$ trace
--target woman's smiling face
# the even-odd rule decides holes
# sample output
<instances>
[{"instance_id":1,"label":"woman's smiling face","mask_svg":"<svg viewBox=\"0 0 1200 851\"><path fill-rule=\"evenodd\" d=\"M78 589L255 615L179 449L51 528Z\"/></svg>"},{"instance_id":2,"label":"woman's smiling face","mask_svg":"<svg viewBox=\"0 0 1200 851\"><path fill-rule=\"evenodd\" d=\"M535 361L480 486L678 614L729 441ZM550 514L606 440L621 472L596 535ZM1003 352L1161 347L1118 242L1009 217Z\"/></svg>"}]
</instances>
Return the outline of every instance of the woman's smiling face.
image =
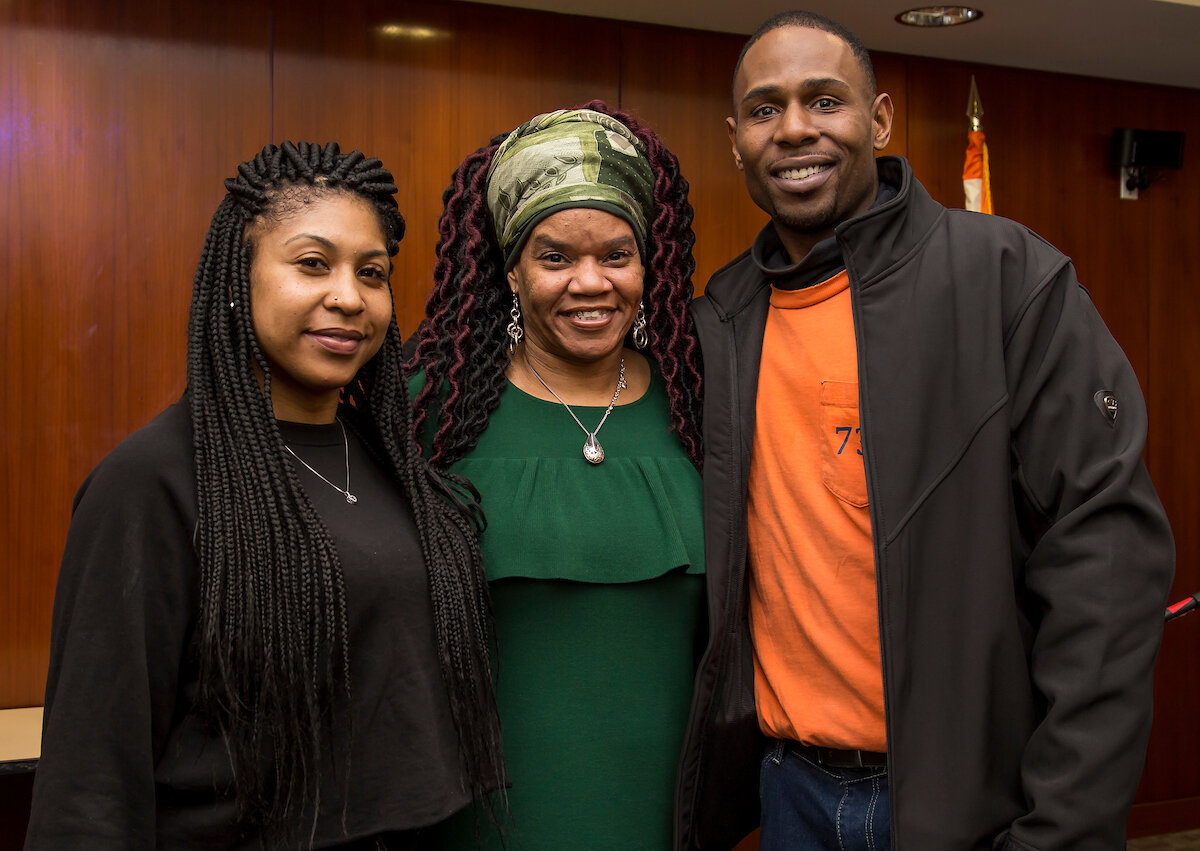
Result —
<instances>
[{"instance_id":1,"label":"woman's smiling face","mask_svg":"<svg viewBox=\"0 0 1200 851\"><path fill-rule=\"evenodd\" d=\"M276 418L302 422L333 422L340 391L380 349L392 318L392 299L388 281L391 267L385 239L376 214L369 202L352 194L335 192L316 196L292 208L279 219L262 222L252 228L251 311L255 334L270 368L272 400Z\"/></svg>"},{"instance_id":2,"label":"woman's smiling face","mask_svg":"<svg viewBox=\"0 0 1200 851\"><path fill-rule=\"evenodd\" d=\"M590 364L618 354L635 319L642 295L645 270L631 225L619 216L597 209L577 208L555 212L536 225L524 245L517 263L508 275L509 287L519 296L528 350L543 360L556 360L565 364Z\"/></svg>"}]
</instances>

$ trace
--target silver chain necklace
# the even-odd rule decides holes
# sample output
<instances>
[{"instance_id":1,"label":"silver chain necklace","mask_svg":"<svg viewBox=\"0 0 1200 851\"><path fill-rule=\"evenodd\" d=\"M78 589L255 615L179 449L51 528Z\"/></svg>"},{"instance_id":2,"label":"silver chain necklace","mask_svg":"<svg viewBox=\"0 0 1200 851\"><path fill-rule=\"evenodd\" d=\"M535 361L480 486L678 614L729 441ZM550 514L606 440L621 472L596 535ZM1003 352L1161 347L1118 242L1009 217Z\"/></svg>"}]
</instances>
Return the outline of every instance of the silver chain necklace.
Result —
<instances>
[{"instance_id":1,"label":"silver chain necklace","mask_svg":"<svg viewBox=\"0 0 1200 851\"><path fill-rule=\"evenodd\" d=\"M306 462L284 442L284 448L289 453L307 469L328 485L344 495L347 503L352 504L357 503L358 499L350 490L350 480L348 446L348 441L344 426L339 418L335 418L341 430L345 451L345 463L346 485L344 489L333 483Z\"/></svg>"},{"instance_id":2,"label":"silver chain necklace","mask_svg":"<svg viewBox=\"0 0 1200 851\"><path fill-rule=\"evenodd\" d=\"M582 423L571 408L541 377L534 368L526 355L522 353L526 366L547 391L551 393L563 406L587 436L583 449L583 457L592 464L600 464L605 458L604 450L597 438L598 433L611 413L622 390L626 388L625 365L623 357L621 359L617 384L612 399L599 423L594 431L589 431Z\"/></svg>"}]
</instances>

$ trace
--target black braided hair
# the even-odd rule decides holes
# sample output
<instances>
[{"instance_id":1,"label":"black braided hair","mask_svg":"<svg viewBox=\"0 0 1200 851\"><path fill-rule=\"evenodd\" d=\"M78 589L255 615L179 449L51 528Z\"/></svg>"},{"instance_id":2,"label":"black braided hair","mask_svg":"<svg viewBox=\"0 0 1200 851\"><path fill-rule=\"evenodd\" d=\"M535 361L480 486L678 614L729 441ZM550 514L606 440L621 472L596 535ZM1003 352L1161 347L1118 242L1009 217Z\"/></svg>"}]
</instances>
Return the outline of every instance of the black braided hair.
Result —
<instances>
[{"instance_id":1,"label":"black braided hair","mask_svg":"<svg viewBox=\"0 0 1200 851\"><path fill-rule=\"evenodd\" d=\"M410 375L424 370L426 382L415 400L414 428L422 432L428 420L436 423L430 461L436 468L445 468L475 447L506 385L505 371L509 362L507 335L511 297L504 271L504 260L486 205L486 174L496 151L508 134L500 134L460 163L443 195L444 211L440 219L433 291L428 300L414 356L404 367ZM701 356L688 306L693 294L693 210L688 199L689 185L680 173L677 159L654 133L625 113L610 109L601 101L592 101L582 107L612 116L623 123L645 144L655 181L654 194L655 207L648 236L643 298L647 316L648 355L656 361L665 383L673 428L694 464L701 466Z\"/></svg>"},{"instance_id":2,"label":"black braided hair","mask_svg":"<svg viewBox=\"0 0 1200 851\"><path fill-rule=\"evenodd\" d=\"M213 217L195 277L189 325L188 382L192 412L199 518L195 539L200 578L198 707L223 735L232 760L239 814L259 826L267 840L294 843L300 813L318 811L320 765L328 755L330 703L336 692L351 693L345 587L336 547L286 459L271 400L271 371L252 326L250 278L255 225L277 221L317 197L338 192L367 201L377 216L391 257L404 233L392 173L358 151L342 154L336 144L268 145L225 183L228 193ZM401 338L393 315L380 350L343 391L339 411L409 498L428 572L439 659L457 732L464 779L477 799L503 783L503 766L489 658L490 608L477 540L482 521L475 494L460 480L435 474L420 456L400 367Z\"/></svg>"}]
</instances>

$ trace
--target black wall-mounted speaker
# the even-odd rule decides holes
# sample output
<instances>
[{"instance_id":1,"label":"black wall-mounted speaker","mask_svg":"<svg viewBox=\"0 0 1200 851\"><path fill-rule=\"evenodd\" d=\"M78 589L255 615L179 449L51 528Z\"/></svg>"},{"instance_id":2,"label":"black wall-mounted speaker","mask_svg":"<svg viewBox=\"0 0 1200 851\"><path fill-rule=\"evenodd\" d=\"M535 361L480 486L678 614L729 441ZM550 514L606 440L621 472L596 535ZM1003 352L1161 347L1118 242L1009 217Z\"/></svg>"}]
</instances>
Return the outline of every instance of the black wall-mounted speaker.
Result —
<instances>
[{"instance_id":1,"label":"black wall-mounted speaker","mask_svg":"<svg viewBox=\"0 0 1200 851\"><path fill-rule=\"evenodd\" d=\"M1158 168L1181 168L1185 136L1184 132L1142 130L1130 128L1115 128L1112 135L1110 154L1110 163L1114 170L1129 167Z\"/></svg>"}]
</instances>

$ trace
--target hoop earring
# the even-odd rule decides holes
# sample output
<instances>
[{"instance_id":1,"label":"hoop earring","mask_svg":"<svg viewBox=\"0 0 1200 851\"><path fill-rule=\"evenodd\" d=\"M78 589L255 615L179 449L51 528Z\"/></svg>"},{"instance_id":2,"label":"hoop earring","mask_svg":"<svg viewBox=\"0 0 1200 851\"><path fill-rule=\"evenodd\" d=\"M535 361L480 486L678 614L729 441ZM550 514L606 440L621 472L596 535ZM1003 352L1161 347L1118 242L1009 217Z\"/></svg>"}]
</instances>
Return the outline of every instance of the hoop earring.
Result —
<instances>
[{"instance_id":1,"label":"hoop earring","mask_svg":"<svg viewBox=\"0 0 1200 851\"><path fill-rule=\"evenodd\" d=\"M647 324L644 306L644 302L640 301L637 314L632 328L634 345L638 350L644 350L648 344L648 337L646 329Z\"/></svg>"},{"instance_id":2,"label":"hoop earring","mask_svg":"<svg viewBox=\"0 0 1200 851\"><path fill-rule=\"evenodd\" d=\"M524 335L521 325L521 314L519 300L516 292L513 292L513 305L509 312L511 319L506 329L506 333L509 338L508 351L510 355L521 342Z\"/></svg>"}]
</instances>

